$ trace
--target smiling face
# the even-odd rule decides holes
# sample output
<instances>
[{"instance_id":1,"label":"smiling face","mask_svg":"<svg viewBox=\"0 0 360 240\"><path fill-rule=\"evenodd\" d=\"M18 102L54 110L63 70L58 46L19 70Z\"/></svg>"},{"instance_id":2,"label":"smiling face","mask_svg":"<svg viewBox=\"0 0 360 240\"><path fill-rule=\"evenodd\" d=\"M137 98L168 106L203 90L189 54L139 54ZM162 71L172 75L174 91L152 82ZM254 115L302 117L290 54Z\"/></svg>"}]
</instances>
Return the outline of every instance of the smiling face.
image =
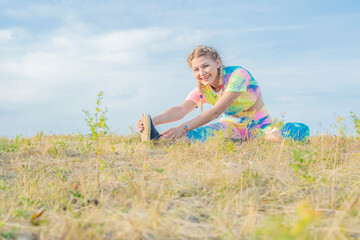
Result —
<instances>
[{"instance_id":1,"label":"smiling face","mask_svg":"<svg viewBox=\"0 0 360 240\"><path fill-rule=\"evenodd\" d=\"M201 57L194 58L191 62L191 64L195 78L199 81L204 85L210 85L216 88L219 84L219 77L220 79L219 72L220 65L220 61L218 58L215 62L211 57L203 56L199 56Z\"/></svg>"}]
</instances>

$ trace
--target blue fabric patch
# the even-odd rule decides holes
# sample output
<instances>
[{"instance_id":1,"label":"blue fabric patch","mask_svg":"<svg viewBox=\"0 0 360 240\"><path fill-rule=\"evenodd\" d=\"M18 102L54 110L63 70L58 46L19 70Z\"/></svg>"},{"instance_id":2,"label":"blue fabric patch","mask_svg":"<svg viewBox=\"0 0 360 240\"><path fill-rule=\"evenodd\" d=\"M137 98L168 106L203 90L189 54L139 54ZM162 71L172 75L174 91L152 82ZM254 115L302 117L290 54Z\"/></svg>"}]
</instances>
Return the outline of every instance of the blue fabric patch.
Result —
<instances>
[{"instance_id":1,"label":"blue fabric patch","mask_svg":"<svg viewBox=\"0 0 360 240\"><path fill-rule=\"evenodd\" d=\"M291 139L295 141L305 141L309 138L310 134L310 130L308 126L302 123L290 122L289 122L285 124L280 131L281 131L282 136L286 139Z\"/></svg>"}]
</instances>

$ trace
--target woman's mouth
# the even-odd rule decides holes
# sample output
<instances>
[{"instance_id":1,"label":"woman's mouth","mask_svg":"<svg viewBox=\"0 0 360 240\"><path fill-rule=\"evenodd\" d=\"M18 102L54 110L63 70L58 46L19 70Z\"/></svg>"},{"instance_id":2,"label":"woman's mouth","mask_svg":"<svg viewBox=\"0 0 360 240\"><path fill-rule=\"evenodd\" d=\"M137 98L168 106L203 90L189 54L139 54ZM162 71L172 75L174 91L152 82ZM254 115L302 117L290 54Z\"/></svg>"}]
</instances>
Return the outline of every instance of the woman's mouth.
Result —
<instances>
[{"instance_id":1,"label":"woman's mouth","mask_svg":"<svg viewBox=\"0 0 360 240\"><path fill-rule=\"evenodd\" d=\"M203 78L202 76L202 81L208 81L210 77L211 76L204 76Z\"/></svg>"}]
</instances>

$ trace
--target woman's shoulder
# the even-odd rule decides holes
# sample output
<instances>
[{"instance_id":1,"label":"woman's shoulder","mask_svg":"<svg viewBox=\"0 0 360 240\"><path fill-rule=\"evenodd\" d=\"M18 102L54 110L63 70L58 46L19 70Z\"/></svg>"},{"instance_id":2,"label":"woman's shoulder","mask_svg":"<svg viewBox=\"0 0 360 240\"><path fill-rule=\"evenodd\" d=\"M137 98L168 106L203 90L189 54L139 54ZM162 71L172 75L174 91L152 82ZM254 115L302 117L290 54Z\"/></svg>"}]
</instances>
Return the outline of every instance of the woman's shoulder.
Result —
<instances>
[{"instance_id":1,"label":"woman's shoulder","mask_svg":"<svg viewBox=\"0 0 360 240\"><path fill-rule=\"evenodd\" d=\"M240 66L228 66L224 68L224 77L241 76L246 78L248 77L252 79L253 79L252 75L251 74L248 70Z\"/></svg>"},{"instance_id":2,"label":"woman's shoulder","mask_svg":"<svg viewBox=\"0 0 360 240\"><path fill-rule=\"evenodd\" d=\"M240 66L227 66L224 68L224 72L225 76L227 74L231 74L235 72L242 72L250 74L250 72L246 69Z\"/></svg>"},{"instance_id":3,"label":"woman's shoulder","mask_svg":"<svg viewBox=\"0 0 360 240\"><path fill-rule=\"evenodd\" d=\"M224 68L224 85L232 83L233 84L239 84L246 83L246 87L248 85L254 85L258 86L258 85L257 81L253 78L252 74L246 69L240 66L229 66Z\"/></svg>"}]
</instances>

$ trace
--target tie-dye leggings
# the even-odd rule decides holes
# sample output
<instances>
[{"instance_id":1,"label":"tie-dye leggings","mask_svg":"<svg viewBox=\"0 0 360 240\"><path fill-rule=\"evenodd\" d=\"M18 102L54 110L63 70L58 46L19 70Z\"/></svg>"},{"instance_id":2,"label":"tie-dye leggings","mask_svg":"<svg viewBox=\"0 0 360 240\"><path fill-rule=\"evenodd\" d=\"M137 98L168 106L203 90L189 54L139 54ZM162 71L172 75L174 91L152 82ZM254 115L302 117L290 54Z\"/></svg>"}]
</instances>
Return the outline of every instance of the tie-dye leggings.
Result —
<instances>
[{"instance_id":1,"label":"tie-dye leggings","mask_svg":"<svg viewBox=\"0 0 360 240\"><path fill-rule=\"evenodd\" d=\"M218 122L212 123L206 125L190 131L186 134L190 141L204 141L210 137L215 136L218 131L219 133L222 129L225 132L225 136L231 136L231 139L246 140L259 135L264 132L266 128L270 126L270 124L259 125L253 124L232 124L231 122L221 119ZM280 130L282 136L287 139L291 139L295 141L305 141L309 138L310 132L309 128L306 124L292 122L288 122L283 125Z\"/></svg>"}]
</instances>

